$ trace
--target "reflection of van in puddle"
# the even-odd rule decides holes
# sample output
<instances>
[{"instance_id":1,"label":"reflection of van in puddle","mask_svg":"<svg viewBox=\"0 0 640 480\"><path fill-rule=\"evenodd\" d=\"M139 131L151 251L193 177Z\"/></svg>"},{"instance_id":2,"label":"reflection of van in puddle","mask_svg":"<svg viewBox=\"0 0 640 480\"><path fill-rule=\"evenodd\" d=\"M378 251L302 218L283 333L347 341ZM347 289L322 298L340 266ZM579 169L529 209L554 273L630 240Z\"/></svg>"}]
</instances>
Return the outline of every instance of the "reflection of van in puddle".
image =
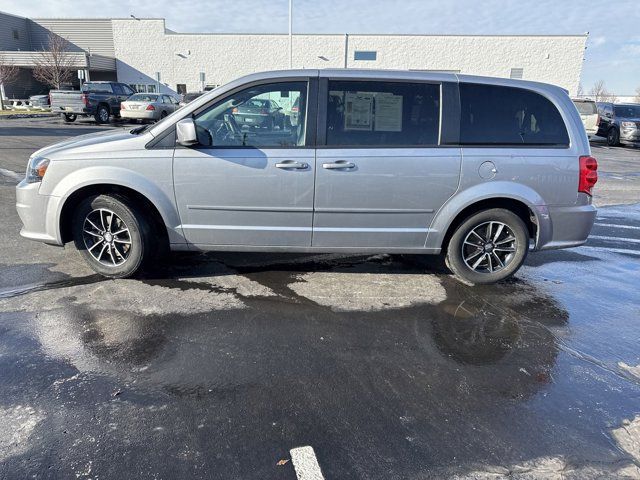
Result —
<instances>
[{"instance_id":1,"label":"reflection of van in puddle","mask_svg":"<svg viewBox=\"0 0 640 480\"><path fill-rule=\"evenodd\" d=\"M491 283L508 277L520 268L531 246L535 250L576 246L585 242L596 216L590 193L597 179L597 166L576 108L562 88L539 83L438 73L355 70L299 70L252 74L201 96L154 126L78 137L37 151L29 161L27 178L17 186L17 209L24 224L23 237L60 245L72 240L94 270L108 277L129 277L164 246L180 250L446 254L448 265L458 277L473 283ZM298 99L291 109L283 109L286 119L276 128L242 128L233 112L252 99L268 99L280 105Z\"/></svg>"}]
</instances>

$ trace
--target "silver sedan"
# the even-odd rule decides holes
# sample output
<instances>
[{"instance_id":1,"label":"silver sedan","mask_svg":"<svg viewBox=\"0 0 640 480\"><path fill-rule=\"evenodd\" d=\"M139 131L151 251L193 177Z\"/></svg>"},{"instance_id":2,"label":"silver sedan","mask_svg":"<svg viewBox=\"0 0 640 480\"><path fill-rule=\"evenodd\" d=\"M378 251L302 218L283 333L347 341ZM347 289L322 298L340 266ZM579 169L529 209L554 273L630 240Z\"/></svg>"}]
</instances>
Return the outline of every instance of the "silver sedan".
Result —
<instances>
[{"instance_id":1,"label":"silver sedan","mask_svg":"<svg viewBox=\"0 0 640 480\"><path fill-rule=\"evenodd\" d=\"M122 118L155 121L162 119L176 110L179 106L178 100L171 95L163 94L136 93L123 102L121 104L120 114Z\"/></svg>"}]
</instances>

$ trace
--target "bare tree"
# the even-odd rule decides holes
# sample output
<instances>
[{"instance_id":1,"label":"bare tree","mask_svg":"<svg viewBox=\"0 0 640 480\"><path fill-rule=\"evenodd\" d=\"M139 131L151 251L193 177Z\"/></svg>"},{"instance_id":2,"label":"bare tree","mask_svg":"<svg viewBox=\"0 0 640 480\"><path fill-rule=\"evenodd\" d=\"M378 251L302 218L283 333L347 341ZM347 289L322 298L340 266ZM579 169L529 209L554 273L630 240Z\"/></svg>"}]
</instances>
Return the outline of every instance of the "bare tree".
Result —
<instances>
[{"instance_id":1,"label":"bare tree","mask_svg":"<svg viewBox=\"0 0 640 480\"><path fill-rule=\"evenodd\" d=\"M17 66L10 64L4 56L0 54L0 110L4 110L4 86L14 82L18 76L19 70Z\"/></svg>"},{"instance_id":2,"label":"bare tree","mask_svg":"<svg viewBox=\"0 0 640 480\"><path fill-rule=\"evenodd\" d=\"M75 67L75 56L70 53L70 43L65 39L51 32L48 37L48 43L47 50L40 51L34 58L34 64L33 75L38 81L54 88L59 89L63 85L70 82L73 77L73 71Z\"/></svg>"},{"instance_id":3,"label":"bare tree","mask_svg":"<svg viewBox=\"0 0 640 480\"><path fill-rule=\"evenodd\" d=\"M582 97L584 95L584 91L582 83L579 83L577 90L577 97Z\"/></svg>"},{"instance_id":4,"label":"bare tree","mask_svg":"<svg viewBox=\"0 0 640 480\"><path fill-rule=\"evenodd\" d=\"M604 80L598 80L591 89L589 94L594 97L595 102L616 102L616 97L613 93L608 91L605 84Z\"/></svg>"}]
</instances>

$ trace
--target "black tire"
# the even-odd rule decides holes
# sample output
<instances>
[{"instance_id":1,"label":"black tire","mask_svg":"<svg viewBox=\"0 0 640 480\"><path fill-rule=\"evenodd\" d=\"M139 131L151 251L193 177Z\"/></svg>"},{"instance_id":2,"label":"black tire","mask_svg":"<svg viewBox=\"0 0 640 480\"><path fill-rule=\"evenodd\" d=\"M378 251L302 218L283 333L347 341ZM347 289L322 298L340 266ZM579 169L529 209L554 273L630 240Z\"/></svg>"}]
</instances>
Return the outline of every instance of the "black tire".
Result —
<instances>
[{"instance_id":1,"label":"black tire","mask_svg":"<svg viewBox=\"0 0 640 480\"><path fill-rule=\"evenodd\" d=\"M608 131L607 138L607 142L608 146L618 146L619 144L619 133L617 129L616 128L612 128Z\"/></svg>"},{"instance_id":2,"label":"black tire","mask_svg":"<svg viewBox=\"0 0 640 480\"><path fill-rule=\"evenodd\" d=\"M446 264L457 277L472 284L488 284L495 283L510 277L519 269L526 257L529 247L529 233L527 227L521 218L509 210L496 208L478 212L465 219L457 228L450 239L447 249ZM476 235L473 231L479 231L481 235ZM512 236L514 240L506 242ZM486 239L488 232L490 239Z\"/></svg>"},{"instance_id":3,"label":"black tire","mask_svg":"<svg viewBox=\"0 0 640 480\"><path fill-rule=\"evenodd\" d=\"M96 195L87 198L80 203L73 214L72 229L75 246L92 269L103 276L111 278L123 278L132 276L143 266L148 259L154 256L150 223L134 204L128 199L124 197L108 195ZM101 236L86 233L87 230L94 231L101 230L108 233ZM106 245L109 232L113 232L110 245ZM127 233L114 235L124 228L128 229ZM96 220L97 216L105 221L101 223ZM98 251L103 251L97 259ZM109 212L116 215L110 217ZM114 222L111 229L109 223ZM89 251L94 247L93 254ZM92 227L92 221L97 230ZM111 248L117 248L112 253ZM127 247L126 241L130 242Z\"/></svg>"},{"instance_id":4,"label":"black tire","mask_svg":"<svg viewBox=\"0 0 640 480\"><path fill-rule=\"evenodd\" d=\"M163 111L160 116L160 119L163 119L167 117L168 115L169 114L165 111Z\"/></svg>"},{"instance_id":5,"label":"black tire","mask_svg":"<svg viewBox=\"0 0 640 480\"><path fill-rule=\"evenodd\" d=\"M100 124L104 124L109 123L110 113L108 105L100 104L97 108L96 112L94 116L95 121Z\"/></svg>"},{"instance_id":6,"label":"black tire","mask_svg":"<svg viewBox=\"0 0 640 480\"><path fill-rule=\"evenodd\" d=\"M69 123L74 122L77 118L77 114L64 114L62 115L65 122Z\"/></svg>"}]
</instances>

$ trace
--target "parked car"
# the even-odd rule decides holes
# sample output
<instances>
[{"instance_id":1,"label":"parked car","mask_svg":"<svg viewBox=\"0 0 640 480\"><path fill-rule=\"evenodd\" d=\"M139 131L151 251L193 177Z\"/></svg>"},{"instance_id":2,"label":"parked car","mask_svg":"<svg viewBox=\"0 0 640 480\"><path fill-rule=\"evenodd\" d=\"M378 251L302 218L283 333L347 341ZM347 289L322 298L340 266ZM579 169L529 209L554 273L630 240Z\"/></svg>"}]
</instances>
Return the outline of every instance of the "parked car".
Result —
<instances>
[{"instance_id":1,"label":"parked car","mask_svg":"<svg viewBox=\"0 0 640 480\"><path fill-rule=\"evenodd\" d=\"M111 116L120 116L120 103L135 93L129 85L117 82L95 82L91 81L83 84L80 91L50 90L51 107L52 113L60 113L66 122L74 122L78 116L93 116L98 123L108 123Z\"/></svg>"},{"instance_id":2,"label":"parked car","mask_svg":"<svg viewBox=\"0 0 640 480\"><path fill-rule=\"evenodd\" d=\"M179 106L182 107L186 105L204 94L206 92L193 92L189 93L186 93L183 97L181 101L179 102Z\"/></svg>"},{"instance_id":3,"label":"parked car","mask_svg":"<svg viewBox=\"0 0 640 480\"><path fill-rule=\"evenodd\" d=\"M122 118L157 121L164 118L179 108L179 103L177 99L170 95L166 94L136 93L121 103L120 114Z\"/></svg>"},{"instance_id":4,"label":"parked car","mask_svg":"<svg viewBox=\"0 0 640 480\"><path fill-rule=\"evenodd\" d=\"M625 104L616 104L608 102L598 102L598 108L600 119L597 135L607 138L607 144L610 146L616 146L620 144L633 145L640 145L640 104L627 103Z\"/></svg>"},{"instance_id":5,"label":"parked car","mask_svg":"<svg viewBox=\"0 0 640 480\"><path fill-rule=\"evenodd\" d=\"M272 130L276 127L284 130L285 122L285 115L282 110L283 110L276 101L262 98L251 98L232 108L232 114L236 123L241 127L243 126L261 128Z\"/></svg>"},{"instance_id":6,"label":"parked car","mask_svg":"<svg viewBox=\"0 0 640 480\"><path fill-rule=\"evenodd\" d=\"M592 189L597 180L597 167L577 111L564 89L541 83L441 73L310 69L252 74L200 97L160 123L123 131L85 135L43 148L30 157L26 177L17 187L17 209L24 226L20 234L26 238L59 245L72 241L94 271L111 278L131 276L164 249L189 250L433 254L445 253L448 266L458 277L475 284L492 283L514 275L530 251L578 246L586 242L597 212L592 203ZM298 97L301 122L297 129L240 129L233 110L257 98L293 98Z\"/></svg>"},{"instance_id":7,"label":"parked car","mask_svg":"<svg viewBox=\"0 0 640 480\"><path fill-rule=\"evenodd\" d=\"M598 127L600 119L597 106L595 101L587 99L572 99L579 113L586 132L589 138L596 135L598 131Z\"/></svg>"},{"instance_id":8,"label":"parked car","mask_svg":"<svg viewBox=\"0 0 640 480\"><path fill-rule=\"evenodd\" d=\"M36 95L32 95L29 97L29 101L32 107L37 108L44 109L50 107L50 99L48 94L40 94Z\"/></svg>"}]
</instances>

